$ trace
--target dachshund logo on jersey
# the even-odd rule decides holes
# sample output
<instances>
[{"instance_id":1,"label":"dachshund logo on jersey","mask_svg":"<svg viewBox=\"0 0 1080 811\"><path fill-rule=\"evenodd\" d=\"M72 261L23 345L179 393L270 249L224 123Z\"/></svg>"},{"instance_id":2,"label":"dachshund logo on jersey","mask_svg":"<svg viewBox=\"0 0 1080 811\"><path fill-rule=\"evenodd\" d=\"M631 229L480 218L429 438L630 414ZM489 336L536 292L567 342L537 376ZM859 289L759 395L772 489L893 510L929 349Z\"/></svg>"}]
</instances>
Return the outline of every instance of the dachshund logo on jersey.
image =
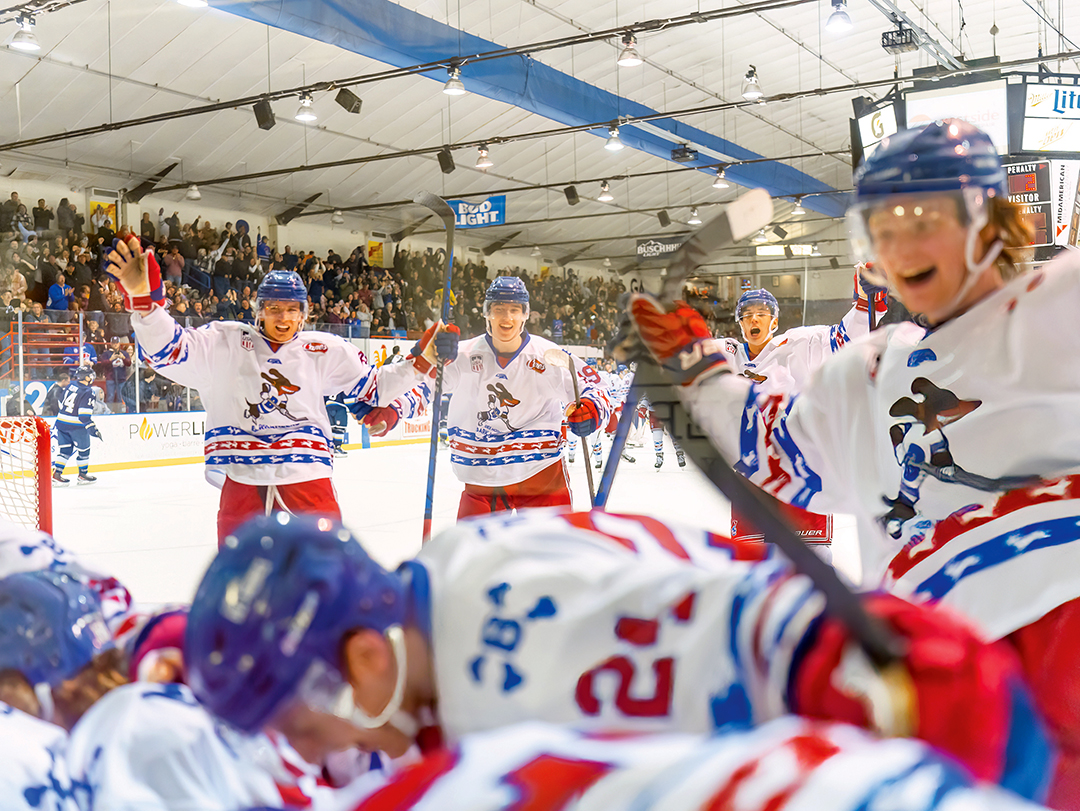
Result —
<instances>
[{"instance_id":1,"label":"dachshund logo on jersey","mask_svg":"<svg viewBox=\"0 0 1080 811\"><path fill-rule=\"evenodd\" d=\"M490 422L501 421L509 433L518 430L509 422L509 409L519 404L520 400L516 399L506 388L504 384L500 383L490 384L486 387L488 392L487 409L477 413L478 425L478 431L491 431Z\"/></svg>"},{"instance_id":2,"label":"dachshund logo on jersey","mask_svg":"<svg viewBox=\"0 0 1080 811\"><path fill-rule=\"evenodd\" d=\"M306 418L297 417L291 414L288 409L288 396L300 392L300 387L290 382L278 369L272 369L261 374L263 381L260 391L260 402L253 403L245 400L248 407L246 412L248 417L253 420L257 420L260 416L276 411L291 420L296 421L306 421Z\"/></svg>"},{"instance_id":3,"label":"dachshund logo on jersey","mask_svg":"<svg viewBox=\"0 0 1080 811\"><path fill-rule=\"evenodd\" d=\"M921 486L928 476L945 483L958 484L986 492L996 492L1028 486L1038 481L1038 477L989 477L967 471L954 460L944 429L977 410L982 404L982 400L964 400L951 391L938 387L926 378L918 377L911 384L912 397L900 397L890 408L889 414L896 420L889 430L897 461L902 465L902 477L897 498L889 501L892 508L884 518L885 528L894 539L903 536L903 523L916 515L915 505L919 500Z\"/></svg>"}]
</instances>

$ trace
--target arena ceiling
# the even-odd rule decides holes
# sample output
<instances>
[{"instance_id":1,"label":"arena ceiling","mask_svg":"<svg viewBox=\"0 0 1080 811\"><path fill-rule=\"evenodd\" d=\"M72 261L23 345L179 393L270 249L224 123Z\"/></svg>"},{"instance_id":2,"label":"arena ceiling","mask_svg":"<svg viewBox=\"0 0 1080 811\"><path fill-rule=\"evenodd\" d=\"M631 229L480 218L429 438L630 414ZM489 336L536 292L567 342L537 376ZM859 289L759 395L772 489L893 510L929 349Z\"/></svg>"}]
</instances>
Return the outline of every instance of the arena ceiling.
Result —
<instances>
[{"instance_id":1,"label":"arena ceiling","mask_svg":"<svg viewBox=\"0 0 1080 811\"><path fill-rule=\"evenodd\" d=\"M848 0L851 30L837 35L824 29L833 9L829 0L652 0L600 2L593 0L251 0L190 7L171 0L36 0L0 11L5 41L11 43L19 14L32 13L41 50L33 54L0 47L0 175L38 178L68 185L131 189L171 164L178 164L157 186L180 200L191 182L216 206L271 215L318 195L301 216L329 220L334 208L397 231L424 213L407 202L420 190L478 201L493 193L508 193L508 224L466 236L476 246L508 238L510 246L544 245L545 255L629 261L637 238L686 232L692 206L706 218L740 189L713 189L716 167L725 163L728 179L766 187L774 195L785 242L823 242L823 254L843 253L841 214L851 181L849 120L856 95L878 99L918 69L956 70L972 60L995 56L1021 70L1035 70L1037 56L1080 52L1080 5L1059 0ZM921 31L922 48L895 58L880 47L881 32L895 28L894 13ZM621 31L634 30L643 65L620 68ZM745 72L754 64L767 103L747 103L741 96ZM315 123L294 121L299 88L312 87ZM271 99L277 125L260 130L251 103L266 94ZM458 62L466 94L443 95L448 66ZM333 100L342 85L363 100L357 115ZM613 153L603 148L613 120L628 148ZM1052 72L1077 73L1078 59L1042 59ZM693 163L674 162L670 152L685 143L699 154ZM436 152L448 146L458 168L443 174ZM485 171L474 168L483 141L495 165ZM582 201L570 207L563 188L574 183ZM608 179L614 201L597 202L603 180ZM661 229L656 213L668 211L672 224ZM797 194L808 212L792 214Z\"/></svg>"}]
</instances>

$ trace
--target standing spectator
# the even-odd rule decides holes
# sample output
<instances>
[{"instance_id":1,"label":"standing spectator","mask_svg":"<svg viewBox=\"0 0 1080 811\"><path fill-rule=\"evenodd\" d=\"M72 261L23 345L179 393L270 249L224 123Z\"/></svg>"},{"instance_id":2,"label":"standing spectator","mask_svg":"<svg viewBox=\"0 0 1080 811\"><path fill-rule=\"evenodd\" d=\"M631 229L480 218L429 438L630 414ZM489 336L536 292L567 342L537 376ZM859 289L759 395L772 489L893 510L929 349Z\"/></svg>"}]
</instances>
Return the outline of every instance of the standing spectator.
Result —
<instances>
[{"instance_id":1,"label":"standing spectator","mask_svg":"<svg viewBox=\"0 0 1080 811\"><path fill-rule=\"evenodd\" d=\"M62 397L64 391L70 382L70 372L66 369L60 369L57 373L55 382L47 391L41 405L41 413L45 416L58 416Z\"/></svg>"},{"instance_id":2,"label":"standing spectator","mask_svg":"<svg viewBox=\"0 0 1080 811\"><path fill-rule=\"evenodd\" d=\"M282 255L284 263L285 269L292 270L296 268L298 261L297 254L293 253L290 246L286 245Z\"/></svg>"},{"instance_id":3,"label":"standing spectator","mask_svg":"<svg viewBox=\"0 0 1080 811\"><path fill-rule=\"evenodd\" d=\"M174 211L172 215L166 220L169 227L169 234L168 238L170 243L180 240L182 235L182 230L178 211Z\"/></svg>"},{"instance_id":4,"label":"standing spectator","mask_svg":"<svg viewBox=\"0 0 1080 811\"><path fill-rule=\"evenodd\" d=\"M9 199L0 206L0 232L15 231L14 218L20 204L18 192L12 192Z\"/></svg>"},{"instance_id":5,"label":"standing spectator","mask_svg":"<svg viewBox=\"0 0 1080 811\"><path fill-rule=\"evenodd\" d=\"M50 206L46 206L44 198L38 200L38 205L32 210L35 231L40 234L49 230L51 221L55 216Z\"/></svg>"},{"instance_id":6,"label":"standing spectator","mask_svg":"<svg viewBox=\"0 0 1080 811\"><path fill-rule=\"evenodd\" d=\"M83 229L85 222L85 217L77 211L77 208L73 202L70 205L71 212L73 219L73 233L77 238L82 239L84 235Z\"/></svg>"},{"instance_id":7,"label":"standing spectator","mask_svg":"<svg viewBox=\"0 0 1080 811\"><path fill-rule=\"evenodd\" d=\"M141 221L140 222L140 237L147 239L151 242L155 241L157 236L155 226L151 220L149 212L143 212Z\"/></svg>"},{"instance_id":8,"label":"standing spectator","mask_svg":"<svg viewBox=\"0 0 1080 811\"><path fill-rule=\"evenodd\" d=\"M99 204L94 209L92 213L90 222L92 231L94 234L98 233L108 218L108 213L104 207Z\"/></svg>"},{"instance_id":9,"label":"standing spectator","mask_svg":"<svg viewBox=\"0 0 1080 811\"><path fill-rule=\"evenodd\" d=\"M67 197L61 199L56 211L57 227L60 232L65 235L70 231L74 230L75 226L74 208Z\"/></svg>"},{"instance_id":10,"label":"standing spectator","mask_svg":"<svg viewBox=\"0 0 1080 811\"><path fill-rule=\"evenodd\" d=\"M131 355L122 347L120 336L114 336L111 340L105 355L109 369L105 376L106 384L106 394L108 402L118 402L120 391L127 377L127 370L131 365Z\"/></svg>"},{"instance_id":11,"label":"standing spectator","mask_svg":"<svg viewBox=\"0 0 1080 811\"><path fill-rule=\"evenodd\" d=\"M33 227L33 222L27 210L25 205L20 203L17 207L15 215L13 219L13 226L21 235L24 241L29 241L31 235L35 233Z\"/></svg>"},{"instance_id":12,"label":"standing spectator","mask_svg":"<svg viewBox=\"0 0 1080 811\"><path fill-rule=\"evenodd\" d=\"M101 251L103 257L111 248L112 243L117 233L113 229L113 224L110 218L105 217L101 226L97 229L98 243L102 246Z\"/></svg>"},{"instance_id":13,"label":"standing spectator","mask_svg":"<svg viewBox=\"0 0 1080 811\"><path fill-rule=\"evenodd\" d=\"M127 379L121 388L121 396L126 408L126 414L139 413L152 410L159 403L159 385L156 372L152 367L144 366L141 370L137 367ZM138 408L136 408L136 386L138 386Z\"/></svg>"},{"instance_id":14,"label":"standing spectator","mask_svg":"<svg viewBox=\"0 0 1080 811\"><path fill-rule=\"evenodd\" d=\"M65 277L63 273L56 273L56 282L50 286L48 293L48 300L47 309L51 310L64 311L69 310L73 301L73 290L66 282Z\"/></svg>"},{"instance_id":15,"label":"standing spectator","mask_svg":"<svg viewBox=\"0 0 1080 811\"><path fill-rule=\"evenodd\" d=\"M262 266L264 272L268 270L272 255L272 251L268 241L268 237L264 235L259 238L257 249L258 258Z\"/></svg>"},{"instance_id":16,"label":"standing spectator","mask_svg":"<svg viewBox=\"0 0 1080 811\"><path fill-rule=\"evenodd\" d=\"M158 234L160 239L168 241L170 234L170 227L167 219L164 213L164 209L163 207L159 209L157 220Z\"/></svg>"},{"instance_id":17,"label":"standing spectator","mask_svg":"<svg viewBox=\"0 0 1080 811\"><path fill-rule=\"evenodd\" d=\"M174 243L170 248L169 253L162 257L161 266L164 271L164 280L175 284L178 286L182 284L182 276L185 260L180 254L178 246Z\"/></svg>"}]
</instances>

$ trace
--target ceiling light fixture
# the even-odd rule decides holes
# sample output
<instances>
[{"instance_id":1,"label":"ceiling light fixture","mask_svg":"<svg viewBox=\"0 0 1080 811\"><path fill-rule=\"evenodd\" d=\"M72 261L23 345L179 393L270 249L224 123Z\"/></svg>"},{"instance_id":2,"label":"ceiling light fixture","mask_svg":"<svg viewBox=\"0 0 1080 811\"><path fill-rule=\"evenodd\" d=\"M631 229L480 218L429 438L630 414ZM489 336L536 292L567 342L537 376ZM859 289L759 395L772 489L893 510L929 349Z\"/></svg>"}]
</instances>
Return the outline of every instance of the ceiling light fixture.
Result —
<instances>
[{"instance_id":1,"label":"ceiling light fixture","mask_svg":"<svg viewBox=\"0 0 1080 811\"><path fill-rule=\"evenodd\" d=\"M762 229L752 237L751 242L755 244L763 244L768 242L768 239L764 229Z\"/></svg>"},{"instance_id":2,"label":"ceiling light fixture","mask_svg":"<svg viewBox=\"0 0 1080 811\"><path fill-rule=\"evenodd\" d=\"M635 67L642 64L643 60L636 49L636 38L632 33L628 32L624 34L622 39L623 49L616 63L622 67Z\"/></svg>"},{"instance_id":3,"label":"ceiling light fixture","mask_svg":"<svg viewBox=\"0 0 1080 811\"><path fill-rule=\"evenodd\" d=\"M186 190L185 199L191 201L196 201L201 200L201 193L196 184L190 184Z\"/></svg>"},{"instance_id":4,"label":"ceiling light fixture","mask_svg":"<svg viewBox=\"0 0 1080 811\"><path fill-rule=\"evenodd\" d=\"M342 211L338 209L335 209L332 214L331 219L332 224L344 224L344 219Z\"/></svg>"},{"instance_id":5,"label":"ceiling light fixture","mask_svg":"<svg viewBox=\"0 0 1080 811\"><path fill-rule=\"evenodd\" d=\"M796 196L795 201L795 206L791 213L794 216L801 216L805 214L805 211L801 204L801 198Z\"/></svg>"},{"instance_id":6,"label":"ceiling light fixture","mask_svg":"<svg viewBox=\"0 0 1080 811\"><path fill-rule=\"evenodd\" d=\"M757 101L763 98L764 94L757 77L755 66L750 65L749 69L745 75L742 87L742 96L745 100L752 101Z\"/></svg>"},{"instance_id":7,"label":"ceiling light fixture","mask_svg":"<svg viewBox=\"0 0 1080 811\"><path fill-rule=\"evenodd\" d=\"M610 268L612 265L610 258L605 258L602 263L604 268Z\"/></svg>"},{"instance_id":8,"label":"ceiling light fixture","mask_svg":"<svg viewBox=\"0 0 1080 811\"><path fill-rule=\"evenodd\" d=\"M541 257L542 253L538 246L534 245L534 246L529 256L536 257Z\"/></svg>"},{"instance_id":9,"label":"ceiling light fixture","mask_svg":"<svg viewBox=\"0 0 1080 811\"><path fill-rule=\"evenodd\" d=\"M495 165L489 156L489 151L486 144L482 144L478 148L479 155L475 165L477 169L485 170Z\"/></svg>"},{"instance_id":10,"label":"ceiling light fixture","mask_svg":"<svg viewBox=\"0 0 1080 811\"><path fill-rule=\"evenodd\" d=\"M690 217L688 220L688 224L693 225L699 225L703 223L699 216L697 207L691 207L690 213Z\"/></svg>"},{"instance_id":11,"label":"ceiling light fixture","mask_svg":"<svg viewBox=\"0 0 1080 811\"><path fill-rule=\"evenodd\" d=\"M305 91L300 94L300 105L294 117L296 121L307 122L316 121L318 117L312 109L313 101L313 96L309 91Z\"/></svg>"},{"instance_id":12,"label":"ceiling light fixture","mask_svg":"<svg viewBox=\"0 0 1080 811\"><path fill-rule=\"evenodd\" d=\"M610 202L614 200L614 196L611 194L608 181L605 180L601 182L601 192L597 199L602 202Z\"/></svg>"},{"instance_id":13,"label":"ceiling light fixture","mask_svg":"<svg viewBox=\"0 0 1080 811\"><path fill-rule=\"evenodd\" d=\"M716 177L712 185L713 188L718 189L725 189L730 187L730 184L725 180L726 170L726 166L722 166L718 169Z\"/></svg>"},{"instance_id":14,"label":"ceiling light fixture","mask_svg":"<svg viewBox=\"0 0 1080 811\"><path fill-rule=\"evenodd\" d=\"M619 127L614 123L609 126L609 135L605 144L605 148L610 151L618 151L624 148L625 145L622 143L619 137Z\"/></svg>"},{"instance_id":15,"label":"ceiling light fixture","mask_svg":"<svg viewBox=\"0 0 1080 811\"><path fill-rule=\"evenodd\" d=\"M820 257L821 255L818 245L815 242L812 246L812 250L811 255L813 257Z\"/></svg>"},{"instance_id":16,"label":"ceiling light fixture","mask_svg":"<svg viewBox=\"0 0 1080 811\"><path fill-rule=\"evenodd\" d=\"M846 0L832 0L832 5L833 11L825 25L825 29L829 32L835 34L845 33L851 29L853 24L849 16L846 11Z\"/></svg>"},{"instance_id":17,"label":"ceiling light fixture","mask_svg":"<svg viewBox=\"0 0 1080 811\"><path fill-rule=\"evenodd\" d=\"M39 51L41 47L33 31L36 22L32 15L24 14L17 18L18 31L16 31L8 45L14 49L26 52L34 52Z\"/></svg>"},{"instance_id":18,"label":"ceiling light fixture","mask_svg":"<svg viewBox=\"0 0 1080 811\"><path fill-rule=\"evenodd\" d=\"M461 79L461 70L456 61L451 63L448 69L448 79L444 85L443 93L452 96L458 96L466 93L466 89Z\"/></svg>"}]
</instances>

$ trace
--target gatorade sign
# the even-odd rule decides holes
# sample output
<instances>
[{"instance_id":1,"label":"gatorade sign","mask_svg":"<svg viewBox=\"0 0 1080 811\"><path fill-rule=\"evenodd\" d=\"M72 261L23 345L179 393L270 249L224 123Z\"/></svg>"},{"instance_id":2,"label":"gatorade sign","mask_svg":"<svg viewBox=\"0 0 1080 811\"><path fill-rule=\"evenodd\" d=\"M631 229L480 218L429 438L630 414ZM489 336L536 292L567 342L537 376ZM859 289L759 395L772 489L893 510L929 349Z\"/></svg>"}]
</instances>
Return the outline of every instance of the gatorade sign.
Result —
<instances>
[{"instance_id":1,"label":"gatorade sign","mask_svg":"<svg viewBox=\"0 0 1080 811\"><path fill-rule=\"evenodd\" d=\"M447 202L454 211L456 216L456 227L460 229L475 228L506 224L506 195L490 196L483 203L475 204L460 200L448 200Z\"/></svg>"}]
</instances>

